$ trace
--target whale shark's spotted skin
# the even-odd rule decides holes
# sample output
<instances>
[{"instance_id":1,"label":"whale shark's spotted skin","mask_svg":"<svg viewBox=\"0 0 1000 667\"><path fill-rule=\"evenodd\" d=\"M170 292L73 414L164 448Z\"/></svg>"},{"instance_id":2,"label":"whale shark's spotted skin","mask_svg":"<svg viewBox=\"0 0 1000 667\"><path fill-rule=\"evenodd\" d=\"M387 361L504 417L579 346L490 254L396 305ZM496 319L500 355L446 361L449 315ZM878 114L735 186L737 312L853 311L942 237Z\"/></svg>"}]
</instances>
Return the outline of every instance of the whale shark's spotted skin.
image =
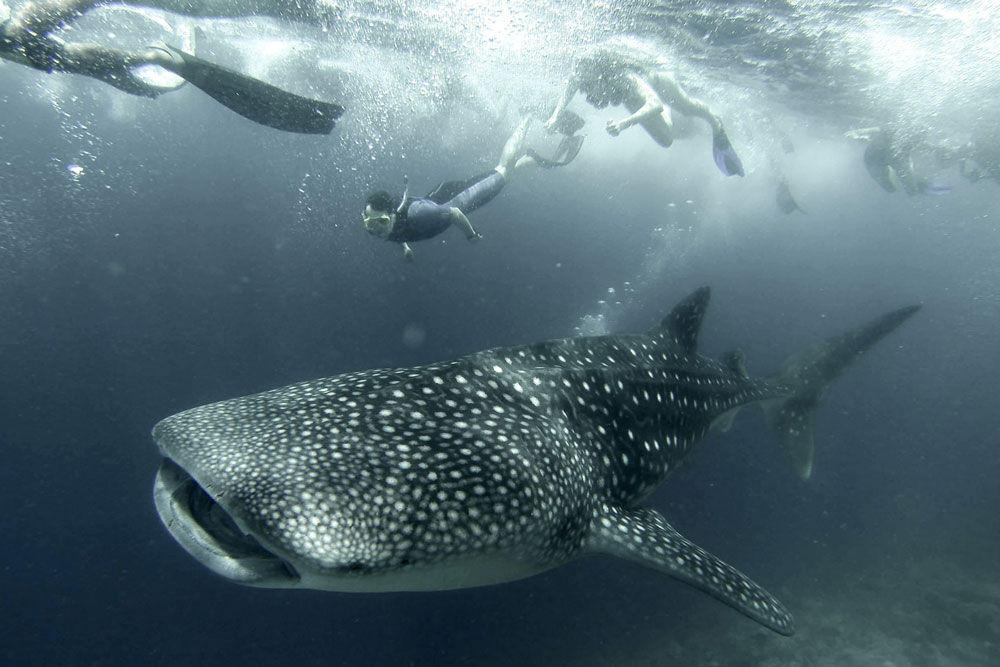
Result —
<instances>
[{"instance_id":1,"label":"whale shark's spotted skin","mask_svg":"<svg viewBox=\"0 0 1000 667\"><path fill-rule=\"evenodd\" d=\"M579 338L488 351L419 368L354 372L187 410L157 424L153 434L166 458L158 474L155 495L161 518L179 542L214 571L253 585L357 591L449 589L507 581L550 569L586 552L612 553L656 568L699 587L778 632L791 634L792 619L779 602L741 573L679 535L658 512L636 505L678 465L717 419L748 403L779 398L808 404L856 353L896 327L915 310L898 311L844 337L821 349L809 368L822 368L822 374L798 366L771 380L750 379L735 358L727 366L695 354L696 339L709 294L705 287L684 300L652 334ZM783 439L792 450L807 418L795 410L785 410Z\"/></svg>"}]
</instances>

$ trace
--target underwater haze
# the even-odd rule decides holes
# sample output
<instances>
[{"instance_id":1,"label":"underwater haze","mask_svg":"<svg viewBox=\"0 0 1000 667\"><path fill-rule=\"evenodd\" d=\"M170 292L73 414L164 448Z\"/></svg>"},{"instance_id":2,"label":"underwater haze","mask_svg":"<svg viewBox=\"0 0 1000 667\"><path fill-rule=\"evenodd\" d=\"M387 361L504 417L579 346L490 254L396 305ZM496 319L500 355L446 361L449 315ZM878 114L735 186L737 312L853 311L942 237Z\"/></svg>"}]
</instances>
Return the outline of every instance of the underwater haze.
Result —
<instances>
[{"instance_id":1,"label":"underwater haze","mask_svg":"<svg viewBox=\"0 0 1000 667\"><path fill-rule=\"evenodd\" d=\"M335 24L310 26L266 18L206 19L108 5L89 12L63 37L131 48L166 39L179 24L198 28L198 55L303 94L344 104L345 113L330 136L285 134L239 117L190 85L153 100L129 96L97 81L0 62L0 595L0 663L7 665L642 665L980 666L1000 663L1000 132L1000 7L994 0L889 2L669 2L417 0L346 3ZM514 583L446 592L358 594L242 587L211 573L177 545L159 521L150 492L160 457L149 430L164 417L194 406L348 371L425 364L495 347L580 335L648 331L684 296L702 284L713 288L698 351L716 358L740 346L752 376L772 374L787 356L902 305L922 303L921 312L853 365L826 393L817 412L813 477L803 483L779 450L758 411L745 410L728 433L715 433L647 500L682 533L772 591L796 617L796 635L781 637L672 577L599 555ZM684 87L718 112L747 172L726 178L714 165L707 125L677 117L678 140L665 151L636 126L612 138L603 126L628 114L621 108L595 109L579 95L569 107L585 119L583 150L568 167L526 172L469 218L484 238L469 244L456 229L413 246L415 261L366 233L360 221L366 193L377 188L423 194L441 182L490 170L523 108L552 109L577 55L608 41L656 53L671 63ZM945 194L886 193L868 174L858 129L885 126L916 146L915 163ZM980 179L933 148L978 146ZM785 213L775 198L784 183L801 209ZM555 140L536 123L528 142L549 150Z\"/></svg>"}]
</instances>

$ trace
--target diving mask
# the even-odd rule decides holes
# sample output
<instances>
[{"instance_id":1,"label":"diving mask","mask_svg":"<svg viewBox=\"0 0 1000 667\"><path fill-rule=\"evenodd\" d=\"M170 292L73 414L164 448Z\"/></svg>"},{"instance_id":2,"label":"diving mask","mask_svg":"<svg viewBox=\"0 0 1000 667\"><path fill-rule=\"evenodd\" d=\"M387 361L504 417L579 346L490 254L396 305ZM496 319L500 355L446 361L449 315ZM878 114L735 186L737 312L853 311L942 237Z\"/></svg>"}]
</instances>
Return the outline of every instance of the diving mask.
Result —
<instances>
[{"instance_id":1,"label":"diving mask","mask_svg":"<svg viewBox=\"0 0 1000 667\"><path fill-rule=\"evenodd\" d=\"M394 225L394 216L384 211L374 210L369 204L365 209L362 215L365 228L370 233L376 236L383 238L387 237L391 232Z\"/></svg>"}]
</instances>

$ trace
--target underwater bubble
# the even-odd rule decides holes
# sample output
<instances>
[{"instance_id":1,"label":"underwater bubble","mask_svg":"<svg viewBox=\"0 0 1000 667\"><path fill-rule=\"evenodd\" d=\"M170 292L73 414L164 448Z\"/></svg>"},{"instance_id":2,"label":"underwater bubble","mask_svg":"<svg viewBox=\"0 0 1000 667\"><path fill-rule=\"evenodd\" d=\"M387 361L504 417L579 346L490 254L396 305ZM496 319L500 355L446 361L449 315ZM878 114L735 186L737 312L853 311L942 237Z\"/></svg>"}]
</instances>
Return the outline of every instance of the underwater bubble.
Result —
<instances>
[{"instance_id":1,"label":"underwater bubble","mask_svg":"<svg viewBox=\"0 0 1000 667\"><path fill-rule=\"evenodd\" d=\"M425 328L418 324L412 323L405 326L402 333L402 341L405 346L410 349L416 349L422 346L426 340L427 336Z\"/></svg>"}]
</instances>

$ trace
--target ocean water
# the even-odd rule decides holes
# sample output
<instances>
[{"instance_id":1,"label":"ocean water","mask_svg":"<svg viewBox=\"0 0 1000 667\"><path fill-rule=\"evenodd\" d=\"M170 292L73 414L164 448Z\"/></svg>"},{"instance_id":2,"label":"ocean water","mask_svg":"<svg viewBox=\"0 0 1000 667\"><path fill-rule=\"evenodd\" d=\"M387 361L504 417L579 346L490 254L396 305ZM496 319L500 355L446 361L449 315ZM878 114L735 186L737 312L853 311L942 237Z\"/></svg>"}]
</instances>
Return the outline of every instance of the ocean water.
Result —
<instances>
[{"instance_id":1,"label":"ocean water","mask_svg":"<svg viewBox=\"0 0 1000 667\"><path fill-rule=\"evenodd\" d=\"M963 179L958 165L917 154L927 177L955 188L941 197L885 193L867 174L853 129L885 125L922 146L1000 143L1000 9L996 2L417 2L352 4L323 28L270 19L195 19L115 8L96 9L65 36L132 46L167 39L179 25L198 27L198 54L304 94L340 101L348 109L331 136L297 136L253 125L189 86L152 101L130 97L96 81L0 63L0 598L0 662L7 665L767 665L1000 665L1000 344L1000 182ZM753 375L772 373L786 356L895 307L921 302L923 311L852 366L826 393L817 418L814 477L801 483L774 445L757 411L745 411L728 434L714 434L648 500L686 536L745 572L783 601L796 618L798 633L782 638L675 579L610 558L591 556L527 580L486 588L418 594L349 594L245 588L216 577L178 547L156 518L150 487L160 458L148 431L157 420L195 405L352 370L422 364L497 346L583 334L646 331L693 287L714 288L699 350L714 356L740 345ZM683 137L665 151L635 127L612 139L602 128L623 109L593 109L580 96L570 106L587 120L583 150L569 167L524 173L470 219L485 238L471 245L455 231L414 246L415 262L363 232L359 212L370 189L429 191L443 179L467 177L491 168L522 107L554 104L575 54L608 38L656 51L673 64L683 84L722 116L747 177L726 179L713 165L706 125L677 121ZM804 211L785 215L774 200L782 178ZM535 127L532 144L550 148L555 140Z\"/></svg>"}]
</instances>

